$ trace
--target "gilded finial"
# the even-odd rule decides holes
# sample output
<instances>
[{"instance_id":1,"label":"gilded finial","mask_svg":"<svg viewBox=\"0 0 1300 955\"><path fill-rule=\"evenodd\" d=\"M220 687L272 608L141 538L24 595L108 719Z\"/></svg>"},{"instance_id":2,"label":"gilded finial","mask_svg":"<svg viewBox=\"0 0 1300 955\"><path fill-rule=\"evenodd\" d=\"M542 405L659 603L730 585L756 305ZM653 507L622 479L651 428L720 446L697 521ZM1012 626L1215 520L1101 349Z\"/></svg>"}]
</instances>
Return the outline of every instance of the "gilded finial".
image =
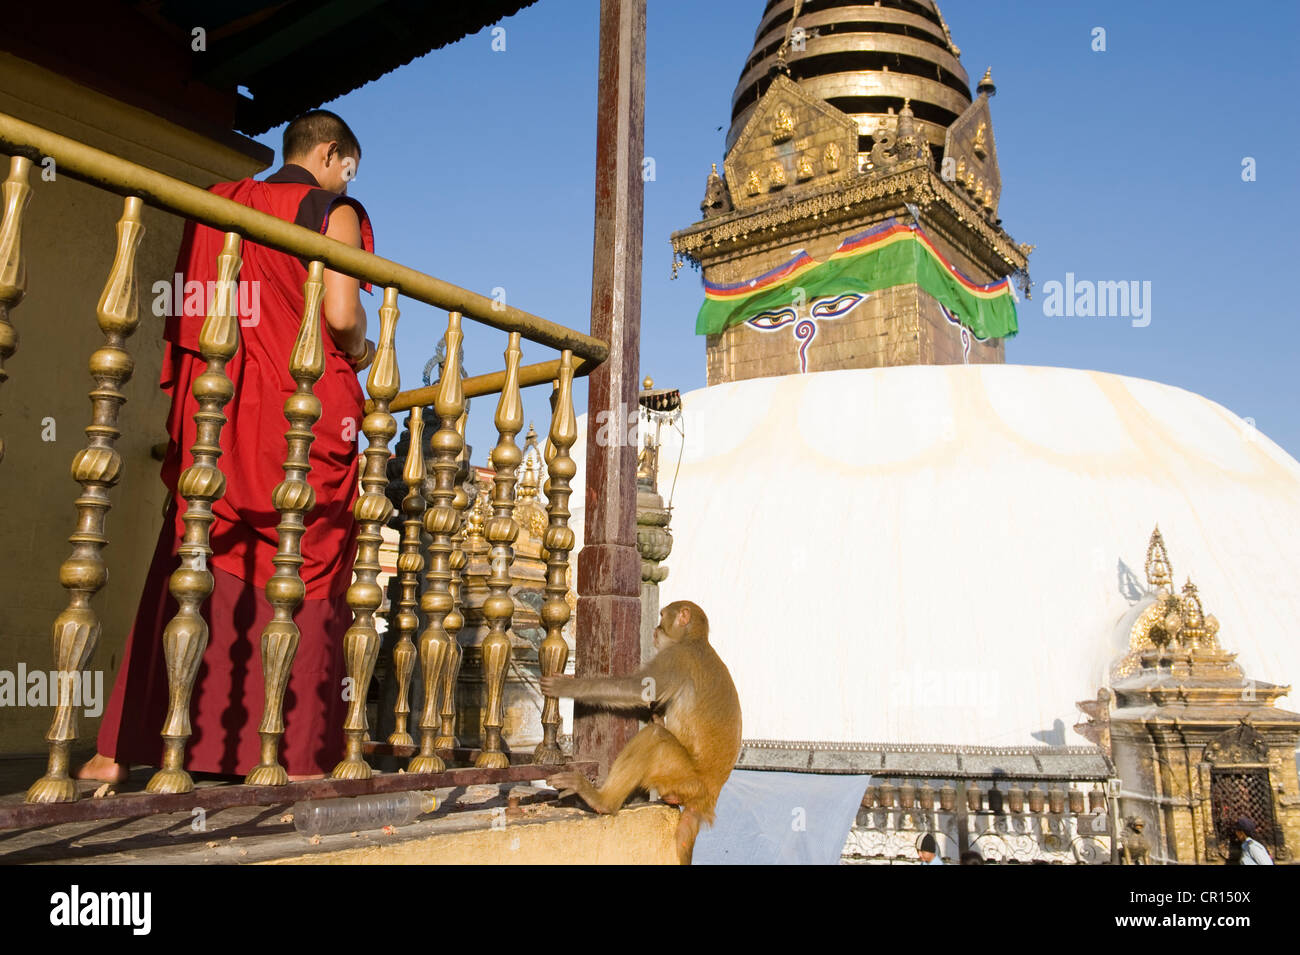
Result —
<instances>
[{"instance_id":1,"label":"gilded finial","mask_svg":"<svg viewBox=\"0 0 1300 955\"><path fill-rule=\"evenodd\" d=\"M1181 636L1184 645L1189 649L1199 649L1207 633L1203 608L1195 585L1188 578L1182 591L1181 601L1183 626Z\"/></svg>"},{"instance_id":2,"label":"gilded finial","mask_svg":"<svg viewBox=\"0 0 1300 955\"><path fill-rule=\"evenodd\" d=\"M977 93L986 94L990 97L996 95L996 87L992 78L991 71L991 67L989 67L977 86Z\"/></svg>"},{"instance_id":3,"label":"gilded finial","mask_svg":"<svg viewBox=\"0 0 1300 955\"><path fill-rule=\"evenodd\" d=\"M1172 569L1162 535L1157 524L1150 537L1145 566L1148 585L1158 593L1171 594L1173 589Z\"/></svg>"},{"instance_id":4,"label":"gilded finial","mask_svg":"<svg viewBox=\"0 0 1300 955\"><path fill-rule=\"evenodd\" d=\"M518 470L518 479L517 498L521 501L529 501L537 499L541 482L540 478L542 455L538 447L538 436L532 423L530 422L523 454L523 460Z\"/></svg>"},{"instance_id":5,"label":"gilded finial","mask_svg":"<svg viewBox=\"0 0 1300 955\"><path fill-rule=\"evenodd\" d=\"M469 509L466 519L466 532L467 550L473 550L477 553L485 539L483 535L484 526L490 510L487 501L486 492L481 492Z\"/></svg>"},{"instance_id":6,"label":"gilded finial","mask_svg":"<svg viewBox=\"0 0 1300 955\"><path fill-rule=\"evenodd\" d=\"M649 390L653 389L654 385L653 379L649 376L646 376L643 381L643 390Z\"/></svg>"}]
</instances>

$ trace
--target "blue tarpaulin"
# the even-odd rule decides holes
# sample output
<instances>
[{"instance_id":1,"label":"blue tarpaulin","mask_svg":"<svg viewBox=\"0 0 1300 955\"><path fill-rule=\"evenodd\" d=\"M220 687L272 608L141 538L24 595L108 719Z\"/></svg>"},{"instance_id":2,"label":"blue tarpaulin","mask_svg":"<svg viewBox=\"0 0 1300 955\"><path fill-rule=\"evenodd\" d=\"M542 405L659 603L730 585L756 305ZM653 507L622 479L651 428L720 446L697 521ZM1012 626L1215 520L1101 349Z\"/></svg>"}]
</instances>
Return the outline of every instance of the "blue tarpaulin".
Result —
<instances>
[{"instance_id":1,"label":"blue tarpaulin","mask_svg":"<svg viewBox=\"0 0 1300 955\"><path fill-rule=\"evenodd\" d=\"M737 770L732 773L720 794L714 827L702 829L693 854L693 864L818 864L837 865L870 777L862 775L833 775Z\"/></svg>"}]
</instances>

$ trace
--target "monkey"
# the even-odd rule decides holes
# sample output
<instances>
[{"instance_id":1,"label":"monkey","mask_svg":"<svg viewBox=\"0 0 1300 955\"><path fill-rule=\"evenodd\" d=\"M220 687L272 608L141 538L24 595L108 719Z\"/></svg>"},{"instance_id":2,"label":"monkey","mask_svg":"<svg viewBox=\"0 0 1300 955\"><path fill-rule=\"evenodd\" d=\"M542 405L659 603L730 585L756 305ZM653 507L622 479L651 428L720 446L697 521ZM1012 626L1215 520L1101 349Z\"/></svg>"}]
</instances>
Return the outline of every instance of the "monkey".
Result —
<instances>
[{"instance_id":1,"label":"monkey","mask_svg":"<svg viewBox=\"0 0 1300 955\"><path fill-rule=\"evenodd\" d=\"M650 710L651 719L616 757L603 785L597 790L580 772L560 772L548 779L549 784L561 790L560 797L577 794L597 813L616 814L634 790L656 789L665 803L682 807L675 837L679 862L690 865L696 838L702 824L713 824L718 795L735 764L742 746L740 701L728 669L708 642L709 623L700 606L688 601L677 601L664 608L654 635L655 656L632 676L609 678L578 678L553 675L542 678L542 692L548 696L560 696L609 710Z\"/></svg>"},{"instance_id":2,"label":"monkey","mask_svg":"<svg viewBox=\"0 0 1300 955\"><path fill-rule=\"evenodd\" d=\"M1149 846L1143 831L1145 823L1141 817L1133 816L1127 822L1127 831L1121 834L1122 865L1144 865L1149 864Z\"/></svg>"}]
</instances>

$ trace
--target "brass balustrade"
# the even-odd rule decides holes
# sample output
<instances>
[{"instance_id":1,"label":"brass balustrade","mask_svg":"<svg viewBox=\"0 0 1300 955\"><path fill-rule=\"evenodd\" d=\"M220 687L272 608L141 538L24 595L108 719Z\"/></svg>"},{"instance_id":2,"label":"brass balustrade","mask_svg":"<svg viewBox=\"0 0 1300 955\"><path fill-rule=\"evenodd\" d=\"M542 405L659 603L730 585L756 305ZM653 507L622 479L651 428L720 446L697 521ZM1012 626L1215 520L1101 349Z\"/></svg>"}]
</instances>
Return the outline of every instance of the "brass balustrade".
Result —
<instances>
[{"instance_id":1,"label":"brass balustrade","mask_svg":"<svg viewBox=\"0 0 1300 955\"><path fill-rule=\"evenodd\" d=\"M521 388L554 383L561 376L561 360L557 359L519 367L516 384ZM465 398L469 398L499 394L505 385L507 374L505 370L464 378L462 384L462 391ZM399 412L420 405L427 405L435 400L438 389L436 385L400 392L391 404L390 411ZM589 374L600 362L586 361L575 356L572 360L573 377L583 377Z\"/></svg>"},{"instance_id":2,"label":"brass balustrade","mask_svg":"<svg viewBox=\"0 0 1300 955\"><path fill-rule=\"evenodd\" d=\"M0 192L0 384L18 341L9 315L26 294L22 221L32 192L27 180L32 160L53 157L61 173L125 197L116 256L97 310L105 344L90 357L92 417L87 446L73 458L73 476L81 485L72 553L59 571L70 601L54 624L55 662L62 689L49 733L49 770L27 793L31 803L71 802L78 797L68 766L77 726L70 684L88 665L101 629L90 600L107 582L105 520L122 462L115 447L123 387L134 367L124 345L139 323L135 256L143 231L141 213L146 203L226 233L214 291L198 342L206 368L194 384L196 432L190 465L178 479L184 531L170 588L179 608L162 633L169 692L161 767L148 783L149 794L184 795L194 789L183 762L191 731L190 704L209 630L200 610L213 589L210 531L213 504L225 494L220 438L234 387L225 370L240 345L236 284L242 241L253 242L309 260L300 330L287 369L297 386L286 402L286 473L270 501L280 515L275 569L265 589L274 614L261 635L261 654L265 686L260 762L245 779L250 785L290 785L278 753L284 734L284 698L300 635L294 616L304 599L301 542L313 503L309 451L322 408L313 390L325 367L320 309L325 267L386 289L362 428L368 444L354 516L358 525L355 577L346 598L354 617L343 642L350 698L344 728L345 754L332 779L368 780L366 696L380 646L374 619L383 598L378 586L380 531L392 513L383 478L396 428L393 411L414 409L404 480L407 486L398 570L402 596L394 614L397 727L389 743L410 746L408 690L413 666L422 525L432 536L423 609L428 616L419 649L424 691L420 754L410 763L411 774L443 770L438 752L457 747L454 693L462 654L458 639L465 622L467 553L485 533L491 548L491 573L484 615L490 626L482 648L487 694L479 768L509 767L503 739L505 673L512 653L510 572L518 526L513 519L522 387L554 382L548 492L546 639L541 654L543 673L560 672L568 655L559 631L567 620L568 483L577 469L567 453L576 435L571 395L573 378L591 372L609 353L607 343L321 235L0 112L0 150L13 155ZM400 392L395 343L399 294L449 311L448 358L442 379L429 388ZM463 487L471 465L465 456L466 397L499 393L491 511L474 522L475 503ZM461 380L460 371L461 315L509 333L505 370ZM560 762L558 701L548 699L538 762ZM437 413L432 484L426 484L421 406L432 402ZM560 350L562 358L521 367L521 337Z\"/></svg>"},{"instance_id":3,"label":"brass balustrade","mask_svg":"<svg viewBox=\"0 0 1300 955\"><path fill-rule=\"evenodd\" d=\"M432 439L433 481L429 507L424 516L424 529L431 535L425 593L421 602L427 621L419 646L423 680L424 706L420 723L421 739L420 752L410 764L411 772L440 772L446 767L436 751L436 738L441 725L439 691L442 673L451 655L451 639L444 628L445 618L453 608L450 561L453 535L458 527L460 515L454 508L454 484L464 440L456 426L465 411L460 374L462 337L459 314L451 313L446 337L446 357L434 407L440 424Z\"/></svg>"},{"instance_id":4,"label":"brass balustrade","mask_svg":"<svg viewBox=\"0 0 1300 955\"><path fill-rule=\"evenodd\" d=\"M150 793L185 793L193 790L193 780L183 768L185 747L191 734L190 707L193 687L209 637L209 627L200 610L214 589L214 578L206 563L212 554L209 537L213 503L225 494L225 478L219 466L221 431L227 419L222 411L234 395L234 385L224 370L239 348L239 331L236 279L241 265L239 234L227 233L218 261L218 280L199 338L200 355L206 362L205 371L196 379L192 390L200 408L195 412L196 434L192 450L193 463L182 472L176 489L186 503L183 538L179 548L180 565L170 578L170 590L179 610L164 629L163 640L169 689L169 704L163 730L163 762L146 787Z\"/></svg>"},{"instance_id":5,"label":"brass balustrade","mask_svg":"<svg viewBox=\"0 0 1300 955\"><path fill-rule=\"evenodd\" d=\"M570 484L578 469L569 452L577 436L575 415L572 400L572 354L566 351L562 356L560 376L552 396L552 419L545 455L547 474L544 490L548 503L548 525L543 539L544 553L547 563L546 596L540 613L547 632L538 651L542 676L562 674L570 654L561 632L571 616L566 596L568 591L567 573L569 554L575 542L574 532L568 527ZM560 720L559 701L557 697L545 697L542 718L544 738L535 751L534 762L540 765L562 764L564 758L558 744Z\"/></svg>"},{"instance_id":6,"label":"brass balustrade","mask_svg":"<svg viewBox=\"0 0 1300 955\"><path fill-rule=\"evenodd\" d=\"M382 540L381 530L393 510L385 493L388 446L396 433L396 423L387 406L398 391L400 382L395 349L395 333L399 314L396 288L385 288L383 303L379 311L381 325L376 353L367 381L367 390L376 408L363 418L362 429L368 441L361 479L362 492L353 507L357 526L357 548L354 567L355 579L345 595L355 619L344 636L344 654L350 698L344 725L345 754L331 775L337 779L368 779L372 772L362 753L368 730L366 699L380 644L374 616L382 603L384 593L376 581L380 572L379 551Z\"/></svg>"},{"instance_id":7,"label":"brass balustrade","mask_svg":"<svg viewBox=\"0 0 1300 955\"><path fill-rule=\"evenodd\" d=\"M305 517L315 506L315 493L308 481L313 426L320 418L324 408L312 389L324 372L325 358L321 311L324 289L322 262L311 261L304 287L304 305L299 334L290 358L290 373L296 383L296 391L285 400L284 413L291 426L286 433L287 454L284 479L273 491L273 504L282 517L277 527L278 544L273 563L276 569L266 585L266 597L274 611L261 636L261 653L265 688L263 716L259 727L261 746L260 762L245 779L249 785L286 785L289 780L287 770L279 763L278 749L285 730L283 705L291 668L301 637L293 616L304 600L307 592L298 570L304 562L299 549L306 528Z\"/></svg>"},{"instance_id":8,"label":"brass balustrade","mask_svg":"<svg viewBox=\"0 0 1300 955\"><path fill-rule=\"evenodd\" d=\"M490 628L480 647L486 699L482 721L482 748L475 765L481 768L503 768L510 764L503 743L505 676L513 650L511 628L515 602L509 594L511 583L510 571L514 555L512 546L520 531L514 517L516 474L523 455L514 440L523 424L522 400L518 383L518 372L521 355L518 333L511 333L506 351L506 375L495 417L499 440L491 455L491 462L495 470L491 502L491 514L485 524L485 536L491 545L490 558L489 595L484 602L483 613Z\"/></svg>"},{"instance_id":9,"label":"brass balustrade","mask_svg":"<svg viewBox=\"0 0 1300 955\"><path fill-rule=\"evenodd\" d=\"M397 612L393 619L399 638L392 652L393 665L398 684L397 699L394 706L394 730L388 739L389 744L396 746L410 746L414 741L408 730L410 712L409 689L416 656L416 649L413 637L419 628L418 605L419 575L424 568L424 559L421 550L421 530L427 505L422 486L426 476L425 460L423 452L423 411L417 406L410 411L408 426L410 443L403 472L403 481L408 489L400 507L404 516L397 566L400 594Z\"/></svg>"},{"instance_id":10,"label":"brass balustrade","mask_svg":"<svg viewBox=\"0 0 1300 955\"><path fill-rule=\"evenodd\" d=\"M448 656L443 666L439 689L440 703L439 733L433 743L435 750L449 750L457 747L456 730L455 690L463 655L460 647L459 636L465 624L464 607L464 571L467 565L467 556L465 546L469 508L473 505L464 487L469 474L470 464L464 439L468 413L463 413L457 423L457 430L463 440L456 473L456 485L452 503L457 515L457 529L452 538L452 549L448 561L452 576L450 586L452 606L443 620L443 628L448 637Z\"/></svg>"},{"instance_id":11,"label":"brass balustrade","mask_svg":"<svg viewBox=\"0 0 1300 955\"><path fill-rule=\"evenodd\" d=\"M10 313L21 301L25 293L26 275L21 243L23 218L31 193L28 176L32 162L23 156L11 157L9 173L0 190L0 200L4 205L3 218L0 222L0 386L9 378L4 363L15 354L18 342L18 334L10 319ZM4 439L0 434L0 463L4 457Z\"/></svg>"},{"instance_id":12,"label":"brass balustrade","mask_svg":"<svg viewBox=\"0 0 1300 955\"><path fill-rule=\"evenodd\" d=\"M97 319L106 342L90 356L89 368L96 385L91 391L92 422L86 429L88 445L73 458L72 474L83 490L77 500L77 526L70 540L74 549L60 568L60 583L70 592L69 606L56 618L53 628L54 661L59 677L58 703L46 738L50 745L47 773L28 790L27 801L41 803L74 801L78 792L69 774L70 745L76 740L76 710L73 705L72 681L80 679L98 643L102 626L90 600L106 584L109 574L101 553L108 542L105 532L107 513L111 505L108 493L121 476L122 462L116 447L120 407L126 400L121 388L131 377L135 364L124 346L139 324L135 256L144 232L141 200L127 197L117 228L117 252L97 308Z\"/></svg>"},{"instance_id":13,"label":"brass balustrade","mask_svg":"<svg viewBox=\"0 0 1300 955\"><path fill-rule=\"evenodd\" d=\"M139 196L145 203L226 232L237 232L249 241L302 258L320 261L328 268L446 311L456 311L477 321L506 332L518 332L527 339L561 351L567 349L597 365L608 357L608 343L493 299L462 288L233 201L0 112L0 151L33 159L54 158L60 173L124 196Z\"/></svg>"}]
</instances>

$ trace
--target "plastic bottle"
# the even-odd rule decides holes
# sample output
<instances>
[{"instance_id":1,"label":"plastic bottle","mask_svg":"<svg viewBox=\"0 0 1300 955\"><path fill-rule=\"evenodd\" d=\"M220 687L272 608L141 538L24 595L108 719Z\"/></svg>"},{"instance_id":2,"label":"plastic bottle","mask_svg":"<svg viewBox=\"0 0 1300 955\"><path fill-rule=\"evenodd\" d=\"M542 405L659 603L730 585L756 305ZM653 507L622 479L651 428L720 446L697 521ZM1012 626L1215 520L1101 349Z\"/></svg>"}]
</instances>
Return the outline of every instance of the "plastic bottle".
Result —
<instances>
[{"instance_id":1,"label":"plastic bottle","mask_svg":"<svg viewBox=\"0 0 1300 955\"><path fill-rule=\"evenodd\" d=\"M381 828L385 826L403 826L414 822L421 814L433 811L436 807L435 794L428 791L407 792L304 801L294 805L291 810L296 831L305 836L324 835Z\"/></svg>"}]
</instances>

